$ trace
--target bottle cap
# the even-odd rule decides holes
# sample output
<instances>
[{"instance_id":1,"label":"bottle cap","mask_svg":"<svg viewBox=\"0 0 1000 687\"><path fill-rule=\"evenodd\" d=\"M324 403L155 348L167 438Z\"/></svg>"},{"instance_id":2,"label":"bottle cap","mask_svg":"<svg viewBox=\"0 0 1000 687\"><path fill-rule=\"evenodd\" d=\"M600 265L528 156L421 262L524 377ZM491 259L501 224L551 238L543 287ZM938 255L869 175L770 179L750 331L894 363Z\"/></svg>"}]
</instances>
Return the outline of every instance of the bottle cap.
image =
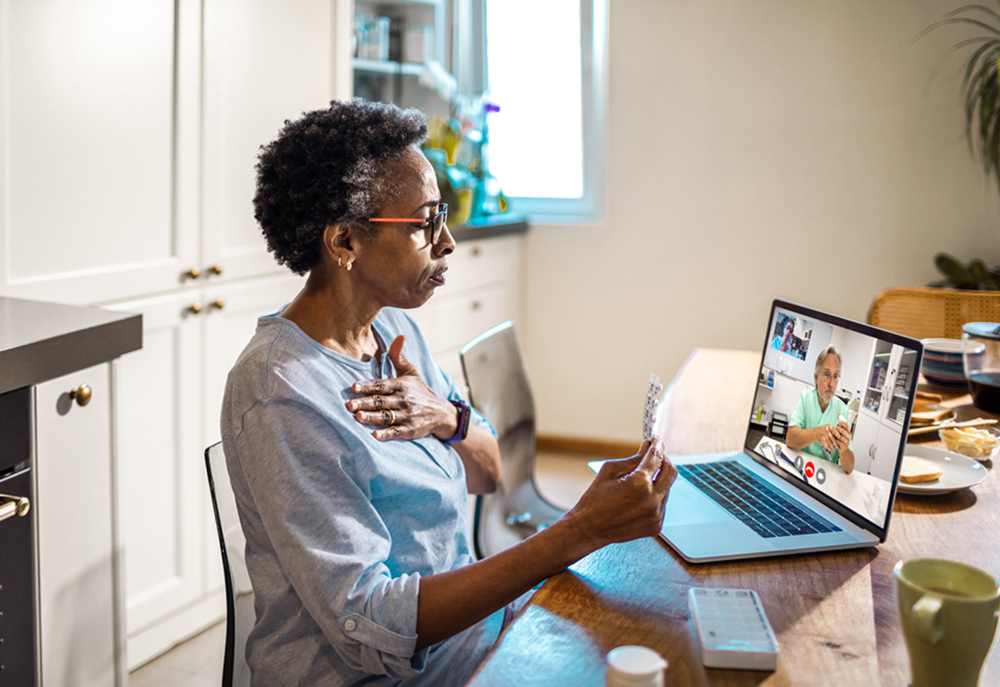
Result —
<instances>
[{"instance_id":1,"label":"bottle cap","mask_svg":"<svg viewBox=\"0 0 1000 687\"><path fill-rule=\"evenodd\" d=\"M663 687L663 672L669 664L656 651L642 646L623 646L612 650L608 653L606 661L607 667L607 687Z\"/></svg>"}]
</instances>

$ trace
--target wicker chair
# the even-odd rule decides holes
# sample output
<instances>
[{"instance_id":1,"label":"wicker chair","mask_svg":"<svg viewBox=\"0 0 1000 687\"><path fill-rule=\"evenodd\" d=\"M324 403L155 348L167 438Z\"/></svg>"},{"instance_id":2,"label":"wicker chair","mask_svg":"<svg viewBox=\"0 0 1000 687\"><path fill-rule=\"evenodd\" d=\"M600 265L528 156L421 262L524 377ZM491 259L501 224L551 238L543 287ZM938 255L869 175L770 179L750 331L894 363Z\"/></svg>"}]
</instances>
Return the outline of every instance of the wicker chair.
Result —
<instances>
[{"instance_id":1,"label":"wicker chair","mask_svg":"<svg viewBox=\"0 0 1000 687\"><path fill-rule=\"evenodd\" d=\"M875 326L918 339L931 338L961 339L963 323L979 321L1000 322L1000 292L969 291L949 289L907 287L889 289L878 294L872 303L868 316L868 322Z\"/></svg>"}]
</instances>

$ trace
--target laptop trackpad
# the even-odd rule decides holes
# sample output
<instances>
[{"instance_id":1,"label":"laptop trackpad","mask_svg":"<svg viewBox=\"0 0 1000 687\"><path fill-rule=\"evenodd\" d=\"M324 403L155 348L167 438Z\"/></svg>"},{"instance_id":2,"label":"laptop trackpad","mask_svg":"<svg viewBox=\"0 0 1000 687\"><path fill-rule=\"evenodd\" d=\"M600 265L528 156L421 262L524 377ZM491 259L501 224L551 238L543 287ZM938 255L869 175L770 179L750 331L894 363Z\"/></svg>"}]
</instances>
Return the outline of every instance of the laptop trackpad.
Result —
<instances>
[{"instance_id":1,"label":"laptop trackpad","mask_svg":"<svg viewBox=\"0 0 1000 687\"><path fill-rule=\"evenodd\" d=\"M678 477L671 486L665 511L664 525L684 525L726 522L737 522L736 518L683 478Z\"/></svg>"}]
</instances>

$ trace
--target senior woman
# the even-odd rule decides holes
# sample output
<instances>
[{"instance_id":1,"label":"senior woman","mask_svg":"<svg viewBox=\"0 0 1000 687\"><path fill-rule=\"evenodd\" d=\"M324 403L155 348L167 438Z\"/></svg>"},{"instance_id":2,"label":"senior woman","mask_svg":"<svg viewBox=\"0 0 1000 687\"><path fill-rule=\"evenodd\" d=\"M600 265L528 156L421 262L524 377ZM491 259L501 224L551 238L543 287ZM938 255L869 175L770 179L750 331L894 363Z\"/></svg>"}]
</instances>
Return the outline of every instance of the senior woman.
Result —
<instances>
[{"instance_id":1,"label":"senior woman","mask_svg":"<svg viewBox=\"0 0 1000 687\"><path fill-rule=\"evenodd\" d=\"M256 218L277 261L308 277L303 291L281 311L264 318L228 377L221 424L229 470L247 540L246 561L255 594L256 622L246 647L254 685L464 685L497 639L513 602L540 582L602 546L658 533L669 488L677 473L656 441L628 459L609 462L567 516L511 549L476 563L468 539L468 494L495 490L500 472L498 444L488 422L462 402L456 384L435 364L416 325L402 310L422 306L445 281L448 255L455 249L433 169L418 149L428 130L420 112L355 99L286 123L277 139L262 149L257 169Z\"/></svg>"}]
</instances>

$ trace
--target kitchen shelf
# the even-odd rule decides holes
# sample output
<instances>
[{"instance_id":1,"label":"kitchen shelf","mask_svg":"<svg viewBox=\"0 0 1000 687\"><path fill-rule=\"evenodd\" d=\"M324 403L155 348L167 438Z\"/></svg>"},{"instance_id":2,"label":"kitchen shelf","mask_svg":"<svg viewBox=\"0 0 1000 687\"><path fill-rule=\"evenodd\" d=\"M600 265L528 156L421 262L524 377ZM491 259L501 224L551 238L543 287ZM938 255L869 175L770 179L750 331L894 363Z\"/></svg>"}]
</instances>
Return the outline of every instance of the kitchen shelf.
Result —
<instances>
[{"instance_id":1,"label":"kitchen shelf","mask_svg":"<svg viewBox=\"0 0 1000 687\"><path fill-rule=\"evenodd\" d=\"M419 76L424 71L424 65L417 63L403 63L386 60L380 60L361 58L353 58L353 69L370 73L393 75L400 74L410 76Z\"/></svg>"}]
</instances>

